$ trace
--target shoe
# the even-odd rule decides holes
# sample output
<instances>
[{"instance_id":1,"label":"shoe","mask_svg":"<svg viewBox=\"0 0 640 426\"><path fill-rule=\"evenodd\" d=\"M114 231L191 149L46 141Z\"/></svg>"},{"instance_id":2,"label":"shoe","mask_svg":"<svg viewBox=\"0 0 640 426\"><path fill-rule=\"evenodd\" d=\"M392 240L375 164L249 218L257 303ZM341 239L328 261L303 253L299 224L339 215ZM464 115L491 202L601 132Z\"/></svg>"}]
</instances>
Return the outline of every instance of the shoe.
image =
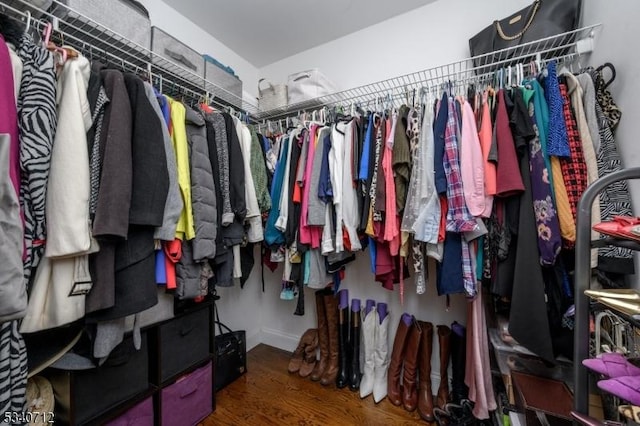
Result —
<instances>
[{"instance_id":1,"label":"shoe","mask_svg":"<svg viewBox=\"0 0 640 426\"><path fill-rule=\"evenodd\" d=\"M400 319L394 340L387 376L388 380L387 391L389 399L393 405L400 406L402 403L402 396L400 379L401 375L404 356L405 347L412 324L413 320L411 315L404 313Z\"/></svg>"},{"instance_id":2,"label":"shoe","mask_svg":"<svg viewBox=\"0 0 640 426\"><path fill-rule=\"evenodd\" d=\"M361 318L360 299L353 299L352 304L352 308L350 314L351 319L350 334L350 350L351 352L348 358L350 362L348 371L349 385L350 390L355 391L359 389L361 380L360 357L360 344L361 340L360 336L361 332Z\"/></svg>"},{"instance_id":3,"label":"shoe","mask_svg":"<svg viewBox=\"0 0 640 426\"><path fill-rule=\"evenodd\" d=\"M363 372L360 383L359 392L361 398L365 398L373 392L374 380L374 372L376 345L376 336L379 325L377 311L373 307L361 320L362 324L361 329L361 336L363 359Z\"/></svg>"},{"instance_id":4,"label":"shoe","mask_svg":"<svg viewBox=\"0 0 640 426\"><path fill-rule=\"evenodd\" d=\"M593 299L597 300L603 297L622 300L629 301L640 301L640 291L633 289L604 289L602 290L585 290L584 294Z\"/></svg>"},{"instance_id":5,"label":"shoe","mask_svg":"<svg viewBox=\"0 0 640 426\"><path fill-rule=\"evenodd\" d=\"M634 405L640 405L640 376L624 376L600 381L596 384L600 389L631 403Z\"/></svg>"},{"instance_id":6,"label":"shoe","mask_svg":"<svg viewBox=\"0 0 640 426\"><path fill-rule=\"evenodd\" d=\"M321 384L325 386L331 384L335 384L338 372L339 362L338 316L338 298L332 293L324 296L325 313L327 318L328 340L328 361L327 366L320 380Z\"/></svg>"},{"instance_id":7,"label":"shoe","mask_svg":"<svg viewBox=\"0 0 640 426\"><path fill-rule=\"evenodd\" d=\"M318 346L317 332L314 344L310 344L305 348L304 353L303 361L301 365L298 373L300 377L305 378L309 377L315 367L317 360L316 354Z\"/></svg>"},{"instance_id":8,"label":"shoe","mask_svg":"<svg viewBox=\"0 0 640 426\"><path fill-rule=\"evenodd\" d=\"M288 366L288 373L296 373L299 371L304 360L305 350L309 345L317 346L317 329L308 329L302 335L298 345L293 354Z\"/></svg>"},{"instance_id":9,"label":"shoe","mask_svg":"<svg viewBox=\"0 0 640 426\"><path fill-rule=\"evenodd\" d=\"M593 226L593 229L598 232L605 235L621 239L632 240L630 241L640 242L640 218L628 216L614 216L613 220L599 223Z\"/></svg>"},{"instance_id":10,"label":"shoe","mask_svg":"<svg viewBox=\"0 0 640 426\"><path fill-rule=\"evenodd\" d=\"M418 397L416 385L417 383L417 374L418 360L422 331L420 323L414 319L405 347L403 369L402 400L405 410L411 412L415 410L418 402Z\"/></svg>"},{"instance_id":11,"label":"shoe","mask_svg":"<svg viewBox=\"0 0 640 426\"><path fill-rule=\"evenodd\" d=\"M574 419L579 423L586 426L604 426L605 424L601 421L590 416L575 412L576 411L571 411L571 414Z\"/></svg>"},{"instance_id":12,"label":"shoe","mask_svg":"<svg viewBox=\"0 0 640 426\"><path fill-rule=\"evenodd\" d=\"M451 329L445 325L439 325L437 328L437 332L439 344L440 366L440 383L437 394L436 402L438 407L442 409L450 402L448 371L450 352L450 347Z\"/></svg>"},{"instance_id":13,"label":"shoe","mask_svg":"<svg viewBox=\"0 0 640 426\"><path fill-rule=\"evenodd\" d=\"M640 375L640 368L630 363L624 355L615 352L613 353L605 353L596 358L582 360L582 364L589 369L597 373L601 374L610 378L614 378L624 376L631 376Z\"/></svg>"},{"instance_id":14,"label":"shoe","mask_svg":"<svg viewBox=\"0 0 640 426\"><path fill-rule=\"evenodd\" d=\"M433 339L433 325L428 322L419 322L422 330L418 361L418 403L417 407L420 417L427 422L432 422L435 420L433 412L433 397L431 377L431 366Z\"/></svg>"},{"instance_id":15,"label":"shoe","mask_svg":"<svg viewBox=\"0 0 640 426\"><path fill-rule=\"evenodd\" d=\"M388 332L390 317L388 313L380 323L378 313L376 310L375 321L376 329L374 359L374 373L373 394L374 402L378 403L384 399L388 394L388 372L390 369L390 365L388 339Z\"/></svg>"},{"instance_id":16,"label":"shoe","mask_svg":"<svg viewBox=\"0 0 640 426\"><path fill-rule=\"evenodd\" d=\"M633 405L622 405L618 407L619 413L629 420L636 423L640 423L640 407Z\"/></svg>"},{"instance_id":17,"label":"shoe","mask_svg":"<svg viewBox=\"0 0 640 426\"><path fill-rule=\"evenodd\" d=\"M329 340L326 314L325 309L324 296L333 292L329 289L324 289L315 292L318 338L320 350L320 358L310 375L311 380L315 381L319 381L327 368L329 356Z\"/></svg>"},{"instance_id":18,"label":"shoe","mask_svg":"<svg viewBox=\"0 0 640 426\"><path fill-rule=\"evenodd\" d=\"M348 290L344 289L338 292L339 305L338 306L338 325L339 359L339 367L336 382L336 386L341 389L347 386L349 382L349 368L351 351L350 349L349 326L350 328L348 297Z\"/></svg>"},{"instance_id":19,"label":"shoe","mask_svg":"<svg viewBox=\"0 0 640 426\"><path fill-rule=\"evenodd\" d=\"M627 315L631 316L640 314L640 302L623 300L615 298L601 297L596 300L600 303L607 306L612 309Z\"/></svg>"}]
</instances>

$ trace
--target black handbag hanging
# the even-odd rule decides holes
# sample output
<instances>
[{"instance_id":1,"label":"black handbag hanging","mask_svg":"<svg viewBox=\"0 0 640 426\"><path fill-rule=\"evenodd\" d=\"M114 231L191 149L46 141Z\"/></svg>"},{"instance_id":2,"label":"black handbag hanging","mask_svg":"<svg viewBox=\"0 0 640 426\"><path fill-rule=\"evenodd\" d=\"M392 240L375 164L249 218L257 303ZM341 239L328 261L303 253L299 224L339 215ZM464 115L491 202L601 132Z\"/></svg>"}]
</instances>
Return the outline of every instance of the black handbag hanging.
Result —
<instances>
[{"instance_id":1,"label":"black handbag hanging","mask_svg":"<svg viewBox=\"0 0 640 426\"><path fill-rule=\"evenodd\" d=\"M220 321L217 308L214 308L215 312L215 323L218 327L219 332L215 337L215 359L214 388L216 392L222 389L243 375L246 371L246 333L244 330L234 331Z\"/></svg>"},{"instance_id":2,"label":"black handbag hanging","mask_svg":"<svg viewBox=\"0 0 640 426\"><path fill-rule=\"evenodd\" d=\"M535 0L531 5L503 19L495 21L469 40L470 53L473 57L513 47L530 42L572 31L578 28L580 24L582 5L582 0ZM513 49L507 52L497 53L475 61L476 67L510 59L518 49ZM557 46L560 42L552 43L548 41L530 52L516 52L519 54L535 53L536 50L549 49ZM493 71L495 68L487 67L479 70L480 73ZM558 56L564 52L549 52L547 56Z\"/></svg>"}]
</instances>

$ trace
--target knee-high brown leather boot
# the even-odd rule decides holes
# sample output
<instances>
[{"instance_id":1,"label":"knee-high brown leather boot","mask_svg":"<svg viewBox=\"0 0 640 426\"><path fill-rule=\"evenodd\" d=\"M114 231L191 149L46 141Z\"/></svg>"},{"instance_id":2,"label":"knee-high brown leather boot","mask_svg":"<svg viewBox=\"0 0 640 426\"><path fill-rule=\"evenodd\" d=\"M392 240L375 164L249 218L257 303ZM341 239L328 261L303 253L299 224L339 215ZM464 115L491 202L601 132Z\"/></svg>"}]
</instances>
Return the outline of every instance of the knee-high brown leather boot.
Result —
<instances>
[{"instance_id":1,"label":"knee-high brown leather boot","mask_svg":"<svg viewBox=\"0 0 640 426\"><path fill-rule=\"evenodd\" d=\"M450 355L450 341L451 329L445 325L437 325L437 331L439 344L440 366L440 384L438 389L436 402L438 407L444 409L444 407L450 400L448 370Z\"/></svg>"},{"instance_id":2,"label":"knee-high brown leather boot","mask_svg":"<svg viewBox=\"0 0 640 426\"><path fill-rule=\"evenodd\" d=\"M418 396L416 387L417 377L418 358L422 332L419 322L414 320L405 347L402 395L403 393L403 405L406 410L410 412L415 411L418 401Z\"/></svg>"},{"instance_id":3,"label":"knee-high brown leather boot","mask_svg":"<svg viewBox=\"0 0 640 426\"><path fill-rule=\"evenodd\" d=\"M335 384L339 365L339 350L338 327L338 298L332 293L324 296L324 302L328 333L328 361L327 366L321 378L321 384L324 385Z\"/></svg>"},{"instance_id":4,"label":"knee-high brown leather boot","mask_svg":"<svg viewBox=\"0 0 640 426\"><path fill-rule=\"evenodd\" d=\"M325 307L324 298L327 293L325 289L316 291L315 295L316 301L317 328L318 332L318 339L320 350L320 359L316 364L310 376L311 380L315 381L319 381L327 368L329 356L329 340Z\"/></svg>"},{"instance_id":5,"label":"knee-high brown leather boot","mask_svg":"<svg viewBox=\"0 0 640 426\"><path fill-rule=\"evenodd\" d=\"M387 395L389 399L394 405L398 406L402 404L402 397L400 381L405 347L408 335L411 328L412 318L410 315L405 313L401 316L394 340L393 347L389 364L387 376L388 383L387 388Z\"/></svg>"},{"instance_id":6,"label":"knee-high brown leather boot","mask_svg":"<svg viewBox=\"0 0 640 426\"><path fill-rule=\"evenodd\" d=\"M418 411L422 419L429 422L434 422L433 405L433 398L431 378L431 366L433 339L433 327L432 323L426 322L420 322L422 330L418 361L419 374L418 385Z\"/></svg>"}]
</instances>

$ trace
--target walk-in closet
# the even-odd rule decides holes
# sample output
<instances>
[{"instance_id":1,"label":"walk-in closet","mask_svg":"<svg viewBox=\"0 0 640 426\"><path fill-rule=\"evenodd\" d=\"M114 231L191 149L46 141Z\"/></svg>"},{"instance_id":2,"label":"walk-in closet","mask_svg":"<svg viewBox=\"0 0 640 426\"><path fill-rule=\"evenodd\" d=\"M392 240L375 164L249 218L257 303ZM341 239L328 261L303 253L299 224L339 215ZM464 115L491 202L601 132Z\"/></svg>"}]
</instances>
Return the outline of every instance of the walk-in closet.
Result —
<instances>
[{"instance_id":1,"label":"walk-in closet","mask_svg":"<svg viewBox=\"0 0 640 426\"><path fill-rule=\"evenodd\" d=\"M638 153L640 62L633 49L640 38L640 4L627 0L406 0L394 2L354 0L248 2L211 0L0 0L0 401L2 425L429 425L452 426L640 425L640 284L636 274L640 244L640 157Z\"/></svg>"}]
</instances>

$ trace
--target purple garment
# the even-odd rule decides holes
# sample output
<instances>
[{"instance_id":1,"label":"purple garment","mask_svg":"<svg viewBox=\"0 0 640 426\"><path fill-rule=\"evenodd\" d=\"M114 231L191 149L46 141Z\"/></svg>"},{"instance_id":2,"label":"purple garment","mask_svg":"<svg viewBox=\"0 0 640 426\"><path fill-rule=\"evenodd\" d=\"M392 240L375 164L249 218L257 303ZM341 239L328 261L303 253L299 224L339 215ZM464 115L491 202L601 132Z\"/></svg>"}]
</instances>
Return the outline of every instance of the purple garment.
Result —
<instances>
[{"instance_id":1,"label":"purple garment","mask_svg":"<svg viewBox=\"0 0 640 426\"><path fill-rule=\"evenodd\" d=\"M322 160L321 164L318 191L318 198L326 203L329 203L333 197L333 194L331 182L328 156L331 149L331 138L329 132L324 138L322 142L323 144Z\"/></svg>"},{"instance_id":2,"label":"purple garment","mask_svg":"<svg viewBox=\"0 0 640 426\"><path fill-rule=\"evenodd\" d=\"M18 122L13 71L8 47L3 37L0 34L0 75L2 75L0 82L0 134L9 134L10 138L9 165L9 171L10 179L16 192L16 198L20 199L19 147L18 132Z\"/></svg>"},{"instance_id":3,"label":"purple garment","mask_svg":"<svg viewBox=\"0 0 640 426\"><path fill-rule=\"evenodd\" d=\"M170 126L170 109L169 104L165 96L160 93L154 88L155 93L160 107L166 124L168 126Z\"/></svg>"},{"instance_id":4,"label":"purple garment","mask_svg":"<svg viewBox=\"0 0 640 426\"><path fill-rule=\"evenodd\" d=\"M523 89L524 101L528 108L529 113L536 136L529 142L530 158L531 182L534 212L537 231L537 239L541 265L554 265L562 245L559 223L552 192L552 188L549 178L550 174L546 165L540 139L539 127L533 100L534 90L530 89Z\"/></svg>"}]
</instances>

